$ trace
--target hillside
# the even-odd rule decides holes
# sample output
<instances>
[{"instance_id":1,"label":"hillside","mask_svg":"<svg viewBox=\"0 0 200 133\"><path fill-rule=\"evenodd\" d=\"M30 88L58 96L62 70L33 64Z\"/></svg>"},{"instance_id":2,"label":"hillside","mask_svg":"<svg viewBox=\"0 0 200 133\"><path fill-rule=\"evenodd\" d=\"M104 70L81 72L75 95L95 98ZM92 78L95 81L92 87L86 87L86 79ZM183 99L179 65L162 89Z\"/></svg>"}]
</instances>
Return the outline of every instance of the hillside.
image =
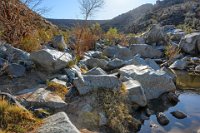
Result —
<instances>
[{"instance_id":1,"label":"hillside","mask_svg":"<svg viewBox=\"0 0 200 133\"><path fill-rule=\"evenodd\" d=\"M108 29L110 27L116 27L121 31L125 31L127 28L127 26L131 25L131 24L139 19L143 16L148 12L152 10L153 6L152 4L145 4L141 6L130 11L126 13L124 13L116 17L111 20L108 21L101 26L105 29Z\"/></svg>"},{"instance_id":2,"label":"hillside","mask_svg":"<svg viewBox=\"0 0 200 133\"><path fill-rule=\"evenodd\" d=\"M83 22L83 20L77 19L57 19L47 18L47 20L61 28L65 29L65 28L69 29L68 28L74 27L74 26ZM103 24L108 20L88 20L90 24L98 23L102 25Z\"/></svg>"},{"instance_id":3,"label":"hillside","mask_svg":"<svg viewBox=\"0 0 200 133\"><path fill-rule=\"evenodd\" d=\"M151 24L155 24L158 23L162 25L173 25L177 26L180 25L184 25L184 27L195 29L199 30L200 20L199 22L200 14L200 5L199 0L166 0L162 1L157 1L157 2L154 6L152 12L148 12L145 16L141 17L139 20L132 22L131 26L127 27L128 31L127 29L126 32L139 33L137 32L145 31Z\"/></svg>"}]
</instances>

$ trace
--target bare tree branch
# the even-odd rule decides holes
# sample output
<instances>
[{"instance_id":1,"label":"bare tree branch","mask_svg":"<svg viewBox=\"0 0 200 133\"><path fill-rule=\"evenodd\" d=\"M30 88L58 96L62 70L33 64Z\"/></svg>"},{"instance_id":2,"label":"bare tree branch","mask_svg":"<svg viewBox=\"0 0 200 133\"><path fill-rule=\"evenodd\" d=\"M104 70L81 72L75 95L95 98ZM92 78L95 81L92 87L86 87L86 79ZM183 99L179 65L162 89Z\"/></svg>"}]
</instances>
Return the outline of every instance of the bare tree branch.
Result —
<instances>
[{"instance_id":1,"label":"bare tree branch","mask_svg":"<svg viewBox=\"0 0 200 133\"><path fill-rule=\"evenodd\" d=\"M89 20L87 19L92 16L98 9L102 8L105 2L103 1L105 0L79 0L81 13L83 14L85 20Z\"/></svg>"}]
</instances>

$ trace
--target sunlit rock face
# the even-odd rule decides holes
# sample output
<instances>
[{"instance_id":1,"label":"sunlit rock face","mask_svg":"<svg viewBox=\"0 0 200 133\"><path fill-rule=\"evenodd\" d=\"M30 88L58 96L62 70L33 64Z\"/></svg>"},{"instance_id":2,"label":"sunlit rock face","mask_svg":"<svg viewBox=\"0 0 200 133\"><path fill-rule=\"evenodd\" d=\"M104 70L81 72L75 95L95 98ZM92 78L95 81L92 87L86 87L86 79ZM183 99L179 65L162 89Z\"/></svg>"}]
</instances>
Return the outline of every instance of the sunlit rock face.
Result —
<instances>
[{"instance_id":1,"label":"sunlit rock face","mask_svg":"<svg viewBox=\"0 0 200 133\"><path fill-rule=\"evenodd\" d=\"M144 92L146 96L147 100L158 98L160 95L166 92L175 91L176 87L171 77L165 72L161 70L158 70L156 71L152 69L147 66L140 66L130 65L124 67L119 70L120 76L120 77L122 80L128 78L130 78L139 81L144 89Z\"/></svg>"}]
</instances>

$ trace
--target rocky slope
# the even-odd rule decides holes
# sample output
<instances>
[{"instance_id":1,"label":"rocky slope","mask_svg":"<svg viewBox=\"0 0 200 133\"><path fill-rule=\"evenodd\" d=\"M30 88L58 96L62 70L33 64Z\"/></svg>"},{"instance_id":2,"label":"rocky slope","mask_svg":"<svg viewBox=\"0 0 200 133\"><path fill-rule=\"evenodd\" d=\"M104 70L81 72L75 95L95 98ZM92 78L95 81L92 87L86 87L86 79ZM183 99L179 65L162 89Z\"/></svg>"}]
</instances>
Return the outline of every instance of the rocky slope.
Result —
<instances>
[{"instance_id":1,"label":"rocky slope","mask_svg":"<svg viewBox=\"0 0 200 133\"><path fill-rule=\"evenodd\" d=\"M75 57L72 50L69 50L63 38L59 36L59 39L54 39L53 43L45 46L41 50L29 53L13 47L9 44L1 41L0 46L0 91L6 93L0 93L2 95L10 96L8 93L12 94L19 104L35 113L40 118L44 118L44 124L36 131L40 133L52 133L56 132L67 133L78 133L81 131L89 130L99 132L128 132L138 130L140 124L152 114L156 114L158 121L161 125L165 125L170 122L163 112L154 112L152 107L150 111L148 107L151 100L162 97L165 103L170 104L177 103L178 99L176 95L175 76L168 68L196 72L200 72L199 66L200 60L199 56L200 50L200 33L185 34L181 29L176 29L175 26L166 26L162 27L158 25L153 25L151 29L139 37L132 38L137 42L126 47L117 45L105 45L101 42L96 43L94 51L89 51L85 53L83 58L76 65L74 62ZM180 49L179 52L170 57L165 55L166 45L170 41L172 49ZM141 113L138 111L142 108L146 108L145 112ZM140 113L136 120L135 114ZM47 111L48 113L42 112L41 110ZM62 47L62 51L57 50ZM50 114L54 115L46 118Z\"/></svg>"}]
</instances>

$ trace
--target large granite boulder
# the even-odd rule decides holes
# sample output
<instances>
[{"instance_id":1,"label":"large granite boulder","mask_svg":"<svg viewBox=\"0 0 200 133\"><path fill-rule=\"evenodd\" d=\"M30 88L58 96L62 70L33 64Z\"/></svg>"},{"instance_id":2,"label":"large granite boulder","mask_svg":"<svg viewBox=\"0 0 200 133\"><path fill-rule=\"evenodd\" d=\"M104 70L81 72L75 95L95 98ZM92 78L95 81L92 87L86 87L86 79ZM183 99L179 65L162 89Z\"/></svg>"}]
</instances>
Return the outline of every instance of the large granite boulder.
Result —
<instances>
[{"instance_id":1,"label":"large granite boulder","mask_svg":"<svg viewBox=\"0 0 200 133\"><path fill-rule=\"evenodd\" d=\"M117 58L115 59L114 59L108 62L108 66L107 64L109 70L117 69L122 67L126 64L125 63L124 61Z\"/></svg>"},{"instance_id":2,"label":"large granite boulder","mask_svg":"<svg viewBox=\"0 0 200 133\"><path fill-rule=\"evenodd\" d=\"M40 50L36 52L31 53L30 55L30 59L36 64L40 67L42 67L45 71L50 72L54 72L59 70L65 68L72 59L72 56L68 53L64 53L56 50L50 49L44 49Z\"/></svg>"},{"instance_id":3,"label":"large granite boulder","mask_svg":"<svg viewBox=\"0 0 200 133\"><path fill-rule=\"evenodd\" d=\"M49 117L44 120L44 124L39 128L38 133L80 133L79 131L72 123L69 119L65 112L60 112L58 113L53 115Z\"/></svg>"},{"instance_id":4,"label":"large granite boulder","mask_svg":"<svg viewBox=\"0 0 200 133\"><path fill-rule=\"evenodd\" d=\"M103 52L103 56L104 55L110 58L116 58L120 59L125 60L131 59L132 55L131 51L129 51L131 50L127 48L122 46L110 46L106 48L105 48Z\"/></svg>"},{"instance_id":5,"label":"large granite boulder","mask_svg":"<svg viewBox=\"0 0 200 133\"><path fill-rule=\"evenodd\" d=\"M142 56L140 57L147 58L160 58L162 56L162 52L159 50L155 48L150 45L144 44L132 44L130 47L130 49L133 55L134 55L140 54Z\"/></svg>"},{"instance_id":6,"label":"large granite boulder","mask_svg":"<svg viewBox=\"0 0 200 133\"><path fill-rule=\"evenodd\" d=\"M141 106L146 106L147 104L146 95L145 97L144 91L141 85L138 81L134 80L129 80L125 82L122 83L125 85L128 92L128 98L130 102L135 103Z\"/></svg>"},{"instance_id":7,"label":"large granite boulder","mask_svg":"<svg viewBox=\"0 0 200 133\"><path fill-rule=\"evenodd\" d=\"M105 70L106 68L107 70L107 67L108 61L107 61L104 59L92 58L90 58L86 60L85 63L87 67L91 69L95 67L99 67Z\"/></svg>"},{"instance_id":8,"label":"large granite boulder","mask_svg":"<svg viewBox=\"0 0 200 133\"><path fill-rule=\"evenodd\" d=\"M200 32L196 33L193 33L189 34L182 38L179 44L180 47L185 53L195 55L195 54L199 54L200 52Z\"/></svg>"},{"instance_id":9,"label":"large granite boulder","mask_svg":"<svg viewBox=\"0 0 200 133\"><path fill-rule=\"evenodd\" d=\"M10 64L9 64L7 68L7 74L12 77L15 78L21 77L25 75L26 69L24 66L14 63Z\"/></svg>"},{"instance_id":10,"label":"large granite boulder","mask_svg":"<svg viewBox=\"0 0 200 133\"><path fill-rule=\"evenodd\" d=\"M175 91L176 87L173 82L172 79L166 72L159 70L156 71L152 69L147 66L141 66L129 65L119 69L120 78L123 79L127 79L127 78L139 81L141 84L144 90L147 100L158 98L160 95L166 92Z\"/></svg>"},{"instance_id":11,"label":"large granite boulder","mask_svg":"<svg viewBox=\"0 0 200 133\"><path fill-rule=\"evenodd\" d=\"M83 95L96 90L101 89L106 89L116 91L120 90L121 86L121 82L117 77L110 75L85 75L84 74L83 79L79 78L75 79L73 83L74 83L74 85L77 89L80 95Z\"/></svg>"}]
</instances>

